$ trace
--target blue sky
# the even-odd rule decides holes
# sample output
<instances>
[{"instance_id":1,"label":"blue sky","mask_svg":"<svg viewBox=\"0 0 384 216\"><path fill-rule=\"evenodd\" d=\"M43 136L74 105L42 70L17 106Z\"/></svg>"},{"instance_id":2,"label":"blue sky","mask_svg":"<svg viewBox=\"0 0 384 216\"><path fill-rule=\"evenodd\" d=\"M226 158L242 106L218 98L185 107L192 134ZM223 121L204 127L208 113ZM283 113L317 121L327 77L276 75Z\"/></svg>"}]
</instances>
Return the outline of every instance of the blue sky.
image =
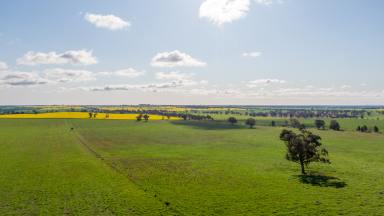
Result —
<instances>
[{"instance_id":1,"label":"blue sky","mask_svg":"<svg viewBox=\"0 0 384 216\"><path fill-rule=\"evenodd\" d=\"M166 104L384 104L384 26L383 1L341 0L163 0L156 1L142 0L102 0L42 1L14 0L0 3L0 104L134 104L143 103Z\"/></svg>"}]
</instances>

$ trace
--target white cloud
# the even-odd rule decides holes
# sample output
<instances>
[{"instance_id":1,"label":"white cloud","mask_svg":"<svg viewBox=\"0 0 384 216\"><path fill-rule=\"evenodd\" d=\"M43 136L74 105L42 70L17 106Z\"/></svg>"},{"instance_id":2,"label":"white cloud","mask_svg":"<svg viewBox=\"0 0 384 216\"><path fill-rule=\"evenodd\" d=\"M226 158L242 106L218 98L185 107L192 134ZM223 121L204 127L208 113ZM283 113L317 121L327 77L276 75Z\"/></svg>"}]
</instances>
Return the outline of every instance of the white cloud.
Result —
<instances>
[{"instance_id":1,"label":"white cloud","mask_svg":"<svg viewBox=\"0 0 384 216\"><path fill-rule=\"evenodd\" d=\"M256 80L248 81L246 85L246 86L250 88L261 87L268 86L274 84L283 84L287 82L285 80L275 79L258 79Z\"/></svg>"},{"instance_id":2,"label":"white cloud","mask_svg":"<svg viewBox=\"0 0 384 216\"><path fill-rule=\"evenodd\" d=\"M56 68L54 69L49 69L45 70L45 78L52 80L56 82L64 83L71 82L79 82L93 80L95 79L92 72L85 70L74 70L68 69Z\"/></svg>"},{"instance_id":3,"label":"white cloud","mask_svg":"<svg viewBox=\"0 0 384 216\"><path fill-rule=\"evenodd\" d=\"M256 0L254 1L258 4L266 5L269 5L273 4L273 0Z\"/></svg>"},{"instance_id":4,"label":"white cloud","mask_svg":"<svg viewBox=\"0 0 384 216\"><path fill-rule=\"evenodd\" d=\"M32 51L28 52L22 57L17 60L17 63L21 65L32 65L30 66L41 64L71 64L88 65L95 64L97 63L97 59L92 55L92 51L82 50L70 50L63 53L50 52L46 53L40 52L34 52Z\"/></svg>"},{"instance_id":5,"label":"white cloud","mask_svg":"<svg viewBox=\"0 0 384 216\"><path fill-rule=\"evenodd\" d=\"M196 59L185 53L183 53L177 50L173 50L175 51L168 52L164 52L156 54L152 59L151 64L152 66L157 67L175 67L179 66L192 67L201 67L206 66L206 63Z\"/></svg>"},{"instance_id":6,"label":"white cloud","mask_svg":"<svg viewBox=\"0 0 384 216\"><path fill-rule=\"evenodd\" d=\"M114 15L104 15L96 14L86 13L84 17L84 19L91 23L97 27L99 28L103 28L111 30L118 30L126 28L130 26L131 25L129 22L122 19L121 18Z\"/></svg>"},{"instance_id":7,"label":"white cloud","mask_svg":"<svg viewBox=\"0 0 384 216\"><path fill-rule=\"evenodd\" d=\"M95 91L118 91L135 90L152 91L156 91L159 89L166 89L173 88L182 87L186 85L183 81L171 81L173 82L161 83L139 84L135 84L131 85L132 84L122 85L107 85L103 87L95 87L85 88L86 90Z\"/></svg>"},{"instance_id":8,"label":"white cloud","mask_svg":"<svg viewBox=\"0 0 384 216\"><path fill-rule=\"evenodd\" d=\"M160 80L186 80L190 79L195 75L193 74L184 73L176 72L160 72L156 73L156 78Z\"/></svg>"},{"instance_id":9,"label":"white cloud","mask_svg":"<svg viewBox=\"0 0 384 216\"><path fill-rule=\"evenodd\" d=\"M4 62L1 62L0 60L0 71L3 71L8 69L8 65Z\"/></svg>"},{"instance_id":10,"label":"white cloud","mask_svg":"<svg viewBox=\"0 0 384 216\"><path fill-rule=\"evenodd\" d=\"M262 52L245 52L241 55L244 57L254 58L259 57L262 55Z\"/></svg>"},{"instance_id":11,"label":"white cloud","mask_svg":"<svg viewBox=\"0 0 384 216\"><path fill-rule=\"evenodd\" d=\"M199 18L206 18L213 23L217 25L221 26L226 23L230 23L241 18L245 17L249 9L250 4L250 0L205 0L200 7L199 12Z\"/></svg>"},{"instance_id":12,"label":"white cloud","mask_svg":"<svg viewBox=\"0 0 384 216\"><path fill-rule=\"evenodd\" d=\"M343 85L339 87L342 89L347 89L352 87L349 85Z\"/></svg>"},{"instance_id":13,"label":"white cloud","mask_svg":"<svg viewBox=\"0 0 384 216\"><path fill-rule=\"evenodd\" d=\"M122 76L130 78L133 78L141 76L145 74L145 72L143 71L139 71L133 68L126 68L128 69L123 69L115 71L114 74L118 76Z\"/></svg>"},{"instance_id":14,"label":"white cloud","mask_svg":"<svg viewBox=\"0 0 384 216\"><path fill-rule=\"evenodd\" d=\"M0 84L14 86L29 86L40 85L49 83L49 81L40 77L38 74L26 72L13 72L11 73L6 75L0 79Z\"/></svg>"},{"instance_id":15,"label":"white cloud","mask_svg":"<svg viewBox=\"0 0 384 216\"><path fill-rule=\"evenodd\" d=\"M192 79L193 74L187 74L176 72L160 72L156 74L156 78L160 80L167 80L167 82L156 83L138 84L114 85L109 85L98 87L82 88L90 91L122 91L131 90L152 91L166 91L170 92L171 91L184 92L188 88L194 86L206 85L207 81L203 80L197 81Z\"/></svg>"},{"instance_id":16,"label":"white cloud","mask_svg":"<svg viewBox=\"0 0 384 216\"><path fill-rule=\"evenodd\" d=\"M114 71L109 71L101 72L97 73L97 75L108 76L119 76L131 78L135 78L141 76L145 74L145 71L140 71L136 69L132 68L124 68L126 69L122 69Z\"/></svg>"}]
</instances>

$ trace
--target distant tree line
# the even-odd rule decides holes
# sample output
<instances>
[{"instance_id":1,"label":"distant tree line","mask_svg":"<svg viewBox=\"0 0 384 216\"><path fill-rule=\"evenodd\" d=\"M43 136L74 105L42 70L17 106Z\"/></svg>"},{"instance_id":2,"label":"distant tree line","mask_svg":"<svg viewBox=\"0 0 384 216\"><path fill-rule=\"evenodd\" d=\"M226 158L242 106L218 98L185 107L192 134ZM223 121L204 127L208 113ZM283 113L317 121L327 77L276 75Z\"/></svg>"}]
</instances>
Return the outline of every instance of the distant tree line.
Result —
<instances>
[{"instance_id":1,"label":"distant tree line","mask_svg":"<svg viewBox=\"0 0 384 216\"><path fill-rule=\"evenodd\" d=\"M241 116L242 115L254 117L268 117L291 118L364 118L365 115L371 115L371 112L366 110L341 110L337 109L333 110L322 110L300 109L293 109L291 110L273 110L257 111L259 112L253 111L248 111L226 110L225 111L219 110L192 110L189 112L195 113L223 115L237 115Z\"/></svg>"}]
</instances>

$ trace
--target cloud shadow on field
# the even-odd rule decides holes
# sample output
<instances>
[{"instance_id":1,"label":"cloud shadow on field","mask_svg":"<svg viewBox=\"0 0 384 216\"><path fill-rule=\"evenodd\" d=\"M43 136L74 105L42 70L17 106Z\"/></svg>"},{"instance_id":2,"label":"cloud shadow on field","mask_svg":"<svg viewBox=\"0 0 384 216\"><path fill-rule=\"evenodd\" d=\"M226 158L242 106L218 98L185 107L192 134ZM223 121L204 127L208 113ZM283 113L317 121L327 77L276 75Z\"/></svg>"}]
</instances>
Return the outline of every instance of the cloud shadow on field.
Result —
<instances>
[{"instance_id":1,"label":"cloud shadow on field","mask_svg":"<svg viewBox=\"0 0 384 216\"><path fill-rule=\"evenodd\" d=\"M348 185L343 181L336 177L323 175L322 174L314 173L309 173L311 174L303 175L299 175L297 176L300 182L306 184L310 184L314 186L326 187L343 188Z\"/></svg>"},{"instance_id":2,"label":"cloud shadow on field","mask_svg":"<svg viewBox=\"0 0 384 216\"><path fill-rule=\"evenodd\" d=\"M179 121L172 121L173 124L180 126L187 126L192 127L197 129L214 130L236 129L242 129L247 128L241 123L240 122L234 125L232 125L229 123L225 121L194 121L190 120L186 121L181 120Z\"/></svg>"}]
</instances>

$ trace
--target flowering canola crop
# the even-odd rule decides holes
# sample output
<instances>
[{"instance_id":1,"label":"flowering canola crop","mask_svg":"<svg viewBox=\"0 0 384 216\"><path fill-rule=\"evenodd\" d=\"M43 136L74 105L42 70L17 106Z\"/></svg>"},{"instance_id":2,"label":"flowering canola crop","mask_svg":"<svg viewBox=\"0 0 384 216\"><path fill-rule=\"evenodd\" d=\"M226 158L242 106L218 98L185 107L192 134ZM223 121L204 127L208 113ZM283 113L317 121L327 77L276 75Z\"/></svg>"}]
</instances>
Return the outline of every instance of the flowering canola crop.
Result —
<instances>
[{"instance_id":1,"label":"flowering canola crop","mask_svg":"<svg viewBox=\"0 0 384 216\"><path fill-rule=\"evenodd\" d=\"M89 114L86 112L51 112L53 113L49 113L27 114L12 114L0 115L0 120L1 118L12 119L89 119ZM91 119L98 119L121 120L136 120L136 116L140 115L138 114L115 114L97 113L96 117ZM150 116L149 120L167 120L167 117L159 115L148 115ZM175 117L171 117L170 120L179 120L180 118Z\"/></svg>"}]
</instances>

